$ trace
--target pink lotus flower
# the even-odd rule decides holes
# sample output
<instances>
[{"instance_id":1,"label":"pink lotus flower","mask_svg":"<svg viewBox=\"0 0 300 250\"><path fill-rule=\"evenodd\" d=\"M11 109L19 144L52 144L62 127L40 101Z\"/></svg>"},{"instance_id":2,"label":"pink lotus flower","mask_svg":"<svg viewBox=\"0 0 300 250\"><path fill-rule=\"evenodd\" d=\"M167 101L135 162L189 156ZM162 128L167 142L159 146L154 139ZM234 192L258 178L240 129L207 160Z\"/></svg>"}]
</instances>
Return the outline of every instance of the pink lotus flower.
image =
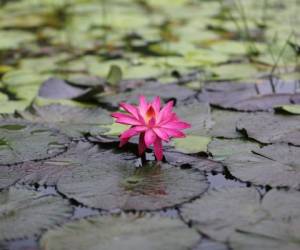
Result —
<instances>
[{"instance_id":1,"label":"pink lotus flower","mask_svg":"<svg viewBox=\"0 0 300 250\"><path fill-rule=\"evenodd\" d=\"M181 121L172 110L173 108L173 101L169 101L162 109L161 104L160 97L155 97L152 103L147 103L145 96L140 96L139 101L139 105L137 106L125 103L120 103L120 107L129 113L123 113L117 112L112 114L112 117L116 118L116 123L131 125L131 127L120 135L120 147L127 143L131 137L140 134L139 141L139 153L141 156L148 147L153 144L154 148L154 152L157 160L162 160L163 156L163 152L162 141L169 141L169 139L173 137L178 138L182 138L186 136L181 130L192 127L188 123Z\"/></svg>"}]
</instances>

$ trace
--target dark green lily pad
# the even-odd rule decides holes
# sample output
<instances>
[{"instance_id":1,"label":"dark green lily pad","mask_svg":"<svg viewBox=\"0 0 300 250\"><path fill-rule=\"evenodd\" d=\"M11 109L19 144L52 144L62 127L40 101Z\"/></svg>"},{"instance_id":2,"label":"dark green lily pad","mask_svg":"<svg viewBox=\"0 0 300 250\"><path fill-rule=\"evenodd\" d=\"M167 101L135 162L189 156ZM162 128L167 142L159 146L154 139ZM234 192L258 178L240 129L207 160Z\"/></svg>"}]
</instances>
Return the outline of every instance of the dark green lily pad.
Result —
<instances>
[{"instance_id":1,"label":"dark green lily pad","mask_svg":"<svg viewBox=\"0 0 300 250\"><path fill-rule=\"evenodd\" d=\"M55 130L50 129L41 125L30 123L26 121L11 119L13 120L0 120L0 165L9 165L29 161L35 160L39 160L52 157L65 151L69 143L69 138Z\"/></svg>"},{"instance_id":2,"label":"dark green lily pad","mask_svg":"<svg viewBox=\"0 0 300 250\"><path fill-rule=\"evenodd\" d=\"M251 225L245 227L239 228L239 230L232 235L229 241L230 245L233 250L272 250L276 249L285 250L298 250L300 247L300 239L299 235L300 227L300 218L297 218L289 222L281 222L270 220L265 220L257 224Z\"/></svg>"},{"instance_id":3,"label":"dark green lily pad","mask_svg":"<svg viewBox=\"0 0 300 250\"><path fill-rule=\"evenodd\" d=\"M156 82L148 82L140 87L134 89L134 90L122 93L115 95L111 95L99 97L99 102L110 105L111 106L117 108L120 102L124 101L130 103L137 104L139 95L143 95L145 96L150 100L154 98L155 96L159 96L165 101L169 100L173 98L178 101L182 101L194 95L196 93L189 89L179 86L175 84L163 84Z\"/></svg>"},{"instance_id":4,"label":"dark green lily pad","mask_svg":"<svg viewBox=\"0 0 300 250\"><path fill-rule=\"evenodd\" d=\"M226 188L219 190L211 190L202 197L190 203L183 205L180 210L184 220L192 223L192 226L201 232L218 241L226 242L236 229L242 226L258 222L267 215L260 207L260 198L259 194L255 189L249 188Z\"/></svg>"},{"instance_id":5,"label":"dark green lily pad","mask_svg":"<svg viewBox=\"0 0 300 250\"><path fill-rule=\"evenodd\" d=\"M66 224L61 228L48 231L41 239L40 243L42 250L51 250L74 249L80 250L95 249L116 250L114 249L130 250L134 249L157 250L165 249L166 250L181 250L190 249L195 246L200 237L194 230L189 228L182 222L178 219L162 218L157 216L151 217L124 216L120 217L110 217L104 216L84 219ZM80 237L77 236L79 232Z\"/></svg>"},{"instance_id":6,"label":"dark green lily pad","mask_svg":"<svg viewBox=\"0 0 300 250\"><path fill-rule=\"evenodd\" d=\"M211 138L206 136L187 135L185 138L183 138L173 139L172 144L177 151L188 154L193 154L201 152L207 153L207 147L211 140Z\"/></svg>"},{"instance_id":7,"label":"dark green lily pad","mask_svg":"<svg viewBox=\"0 0 300 250\"><path fill-rule=\"evenodd\" d=\"M49 159L42 162L28 162L21 165L22 166L15 167L14 172L19 173L19 177L18 182L22 184L33 184L37 183L40 185L55 185L59 179L67 172L77 167L82 168L92 166L96 166L99 164L97 162L102 160L100 155L102 154L103 150L101 150L96 146L89 143L80 142L77 144L72 144L67 152L58 156L54 158ZM127 154L123 154L118 157L127 157ZM7 176L9 173L3 171ZM134 155L130 155L131 157Z\"/></svg>"},{"instance_id":8,"label":"dark green lily pad","mask_svg":"<svg viewBox=\"0 0 300 250\"><path fill-rule=\"evenodd\" d=\"M86 134L92 131L99 133L107 130L102 125L108 125L114 122L113 121L108 111L100 108L84 108L68 106L56 104L40 107L34 106L26 111L22 112L18 112L18 115L24 119L39 123L46 124L51 127L57 128L64 133L72 137L82 136L82 134Z\"/></svg>"},{"instance_id":9,"label":"dark green lily pad","mask_svg":"<svg viewBox=\"0 0 300 250\"><path fill-rule=\"evenodd\" d=\"M251 153L251 151L258 149L259 149L259 144L249 141L241 139L220 139L214 138L208 145L208 150L212 155L214 159L214 160L218 160L221 161L232 155L239 155L247 153Z\"/></svg>"},{"instance_id":10,"label":"dark green lily pad","mask_svg":"<svg viewBox=\"0 0 300 250\"><path fill-rule=\"evenodd\" d=\"M178 107L175 108L174 111L181 119L191 124L191 128L185 130L185 133L189 135L194 135L198 136L201 135L205 136L207 135L207 131L210 129L213 124L209 105L205 103L200 103L196 101L194 101L191 103L186 105L182 105Z\"/></svg>"},{"instance_id":11,"label":"dark green lily pad","mask_svg":"<svg viewBox=\"0 0 300 250\"><path fill-rule=\"evenodd\" d=\"M272 190L266 194L262 202L262 208L268 212L268 216L266 219L254 224L241 227L231 236L229 241L230 245L233 249L241 249L248 250L252 249L265 250L273 249L296 250L300 248L300 237L299 233L300 227L300 212L299 208L300 204L300 193L297 191L289 191L289 192L274 190Z\"/></svg>"},{"instance_id":12,"label":"dark green lily pad","mask_svg":"<svg viewBox=\"0 0 300 250\"><path fill-rule=\"evenodd\" d=\"M184 168L190 168L192 167L197 169L201 171L210 172L212 171L217 172L222 172L223 170L223 166L219 163L215 161L202 157L191 155L186 154L178 152L169 151L165 151L164 154L166 161L170 164Z\"/></svg>"},{"instance_id":13,"label":"dark green lily pad","mask_svg":"<svg viewBox=\"0 0 300 250\"><path fill-rule=\"evenodd\" d=\"M61 79L55 78L51 78L47 80L41 85L38 95L41 97L51 99L72 99L84 101L85 100L89 100L95 95L103 91L103 86L101 85L88 88L78 87L79 86L74 86Z\"/></svg>"},{"instance_id":14,"label":"dark green lily pad","mask_svg":"<svg viewBox=\"0 0 300 250\"><path fill-rule=\"evenodd\" d=\"M254 139L262 143L281 143L279 142L294 144L292 145L300 146L300 117L296 116L291 116L268 113L256 113L254 114L249 114L248 117L241 118L237 123L237 129L246 134L250 138Z\"/></svg>"},{"instance_id":15,"label":"dark green lily pad","mask_svg":"<svg viewBox=\"0 0 300 250\"><path fill-rule=\"evenodd\" d=\"M15 238L31 237L40 233L44 230L64 221L72 214L72 208L67 201L55 196L43 196L37 192L12 187L11 188L0 192L0 240L17 239Z\"/></svg>"},{"instance_id":16,"label":"dark green lily pad","mask_svg":"<svg viewBox=\"0 0 300 250\"><path fill-rule=\"evenodd\" d=\"M254 184L276 186L286 186L294 188L300 188L300 161L299 157L300 153L300 148L287 145L278 145L274 144L262 148L254 150L254 153L250 153L230 156L224 162L232 175L244 181L248 181Z\"/></svg>"},{"instance_id":17,"label":"dark green lily pad","mask_svg":"<svg viewBox=\"0 0 300 250\"><path fill-rule=\"evenodd\" d=\"M0 169L0 189L2 189L14 184L20 179L24 176L24 171L17 169L16 168L18 167L12 166L1 166Z\"/></svg>"},{"instance_id":18,"label":"dark green lily pad","mask_svg":"<svg viewBox=\"0 0 300 250\"><path fill-rule=\"evenodd\" d=\"M298 103L300 98L300 94L297 92L299 88L297 81L290 81L274 80L272 81L266 81L254 84L250 83L244 84L225 82L227 83L214 83L209 85L203 89L202 93L199 94L198 98L202 101L206 101L215 106L227 109L230 109L242 111L267 111L275 107L288 104Z\"/></svg>"},{"instance_id":19,"label":"dark green lily pad","mask_svg":"<svg viewBox=\"0 0 300 250\"><path fill-rule=\"evenodd\" d=\"M204 175L194 169L183 169L166 164L158 165L147 165L142 167L136 168L132 162L127 160L123 160L110 152L103 152L98 158L94 158L94 164L84 168L80 167L73 169L60 178L57 184L58 190L69 198L73 198L79 202L90 207L99 208L109 210L115 209L132 210L153 210L170 207L186 202L195 197L205 192L208 186Z\"/></svg>"},{"instance_id":20,"label":"dark green lily pad","mask_svg":"<svg viewBox=\"0 0 300 250\"><path fill-rule=\"evenodd\" d=\"M276 108L276 111L280 111L295 115L300 115L300 107L299 103L298 105L290 104L292 105L284 105L280 107Z\"/></svg>"},{"instance_id":21,"label":"dark green lily pad","mask_svg":"<svg viewBox=\"0 0 300 250\"><path fill-rule=\"evenodd\" d=\"M236 130L236 124L239 119L249 116L248 115L247 113L240 112L236 112L224 110L213 110L212 115L212 124L211 128L208 134L215 137L219 137L231 139L243 137L243 135L237 131Z\"/></svg>"}]
</instances>

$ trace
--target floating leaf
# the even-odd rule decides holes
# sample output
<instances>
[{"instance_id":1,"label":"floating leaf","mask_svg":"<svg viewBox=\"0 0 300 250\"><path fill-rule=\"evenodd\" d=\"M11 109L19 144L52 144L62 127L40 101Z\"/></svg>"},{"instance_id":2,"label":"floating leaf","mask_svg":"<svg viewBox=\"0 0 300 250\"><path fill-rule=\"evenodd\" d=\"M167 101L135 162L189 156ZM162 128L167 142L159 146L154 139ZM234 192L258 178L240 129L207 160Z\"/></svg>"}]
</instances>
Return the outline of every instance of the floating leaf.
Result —
<instances>
[{"instance_id":1,"label":"floating leaf","mask_svg":"<svg viewBox=\"0 0 300 250\"><path fill-rule=\"evenodd\" d=\"M232 109L242 111L266 111L278 106L300 102L300 95L297 91L298 87L298 81L291 81L273 80L271 81L267 81L255 84L247 83L249 84L227 83L214 83L209 85L202 89L202 94L201 92L198 97L201 101L205 101L215 106L228 109Z\"/></svg>"},{"instance_id":2,"label":"floating leaf","mask_svg":"<svg viewBox=\"0 0 300 250\"><path fill-rule=\"evenodd\" d=\"M77 167L81 168L90 167L94 167L98 166L98 162L104 160L100 157L104 150L101 150L96 146L92 144L84 142L78 142L78 144L72 144L66 153L57 156L57 157L45 160L42 162L28 162L24 163L20 166L12 167L8 169L1 169L6 176L14 182L16 178L13 179L17 173L18 182L22 184L34 184L36 183L40 185L55 185L59 179L59 178L63 177L66 172L68 172ZM120 159L128 156L128 154L121 154ZM14 172L15 174L11 176L11 172ZM110 156L106 152L105 156ZM133 154L129 156L134 157Z\"/></svg>"},{"instance_id":3,"label":"floating leaf","mask_svg":"<svg viewBox=\"0 0 300 250\"><path fill-rule=\"evenodd\" d=\"M300 219L298 218L288 222L281 222L270 220L265 220L257 224L247 226L241 228L231 236L229 242L232 249L245 250L272 250L276 249L285 250L298 250L300 247L300 239L299 235L300 227Z\"/></svg>"},{"instance_id":4,"label":"floating leaf","mask_svg":"<svg viewBox=\"0 0 300 250\"><path fill-rule=\"evenodd\" d=\"M184 120L191 124L191 128L187 129L185 133L189 135L194 135L198 136L200 135L204 136L207 135L207 132L211 127L213 125L211 117L210 109L209 105L204 103L200 103L196 101L194 101L191 103L186 105L182 105L178 107L175 108L174 111L178 116L179 117Z\"/></svg>"},{"instance_id":5,"label":"floating leaf","mask_svg":"<svg viewBox=\"0 0 300 250\"><path fill-rule=\"evenodd\" d=\"M249 141L241 139L230 140L226 139L220 139L214 138L208 145L208 150L212 155L215 160L217 160L221 161L232 155L241 155L247 153L252 153L250 152L259 148L259 144Z\"/></svg>"},{"instance_id":6,"label":"floating leaf","mask_svg":"<svg viewBox=\"0 0 300 250\"><path fill-rule=\"evenodd\" d=\"M173 142L174 148L180 152L182 152L188 154L190 154L202 152L207 152L207 146L211 140L211 138L210 137L200 136L191 135L187 135L185 138L174 139Z\"/></svg>"},{"instance_id":7,"label":"floating leaf","mask_svg":"<svg viewBox=\"0 0 300 250\"><path fill-rule=\"evenodd\" d=\"M249 153L237 155L233 155L227 158L224 162L232 175L244 181L248 181L259 185L282 186L286 186L294 188L300 188L300 161L299 163L300 148L282 144L280 145L273 144L253 151L256 153Z\"/></svg>"},{"instance_id":8,"label":"floating leaf","mask_svg":"<svg viewBox=\"0 0 300 250\"><path fill-rule=\"evenodd\" d=\"M195 246L200 237L196 232L188 228L184 223L177 219L161 218L157 216L153 217L137 217L133 216L119 217L110 217L104 216L84 219L66 224L61 228L48 231L42 238L40 244L43 250L51 250L74 249L80 250L93 249L100 249L113 250L117 249L130 250L134 249L157 250L163 249L168 250L180 250L189 249ZM77 236L80 232L80 237Z\"/></svg>"},{"instance_id":9,"label":"floating leaf","mask_svg":"<svg viewBox=\"0 0 300 250\"><path fill-rule=\"evenodd\" d=\"M300 245L299 227L300 223L300 213L299 209L300 203L300 194L296 191L285 192L285 191L272 190L264 196L262 203L262 208L268 211L269 216L265 219L255 224L241 227L231 236L229 241L230 245L233 249L239 249L248 250L252 249L267 250L272 249L295 250L299 249Z\"/></svg>"},{"instance_id":10,"label":"floating leaf","mask_svg":"<svg viewBox=\"0 0 300 250\"><path fill-rule=\"evenodd\" d=\"M238 120L244 117L246 117L249 115L246 113L240 112L236 112L224 110L214 110L212 113L212 124L211 128L209 132L209 135L216 137L229 138L227 139L239 138L243 136L242 134L237 131L236 130L236 124Z\"/></svg>"},{"instance_id":11,"label":"floating leaf","mask_svg":"<svg viewBox=\"0 0 300 250\"><path fill-rule=\"evenodd\" d=\"M203 193L207 187L207 183L203 174L193 169L183 169L164 164L156 166L148 165L138 168L135 167L132 162L121 159L108 152L101 154L100 158L94 159L95 163L89 167L73 169L57 182L57 189L71 199L72 198L85 205L92 207L110 210L114 209L133 210L152 210L175 206L191 199Z\"/></svg>"},{"instance_id":12,"label":"floating leaf","mask_svg":"<svg viewBox=\"0 0 300 250\"><path fill-rule=\"evenodd\" d=\"M25 121L19 120L0 120L0 165L14 164L34 160L39 160L55 156L60 153L64 152L69 144L69 140L66 136L55 131L40 125L30 123Z\"/></svg>"},{"instance_id":13,"label":"floating leaf","mask_svg":"<svg viewBox=\"0 0 300 250\"><path fill-rule=\"evenodd\" d=\"M117 108L120 102L125 101L129 103L137 104L138 98L141 94L147 97L148 101L152 99L156 96L159 96L165 101L169 100L173 98L178 101L182 101L194 95L194 91L188 89L174 84L162 84L155 82L149 82L143 86L131 91L110 96L100 97L99 101L103 103L111 105L113 107Z\"/></svg>"},{"instance_id":14,"label":"floating leaf","mask_svg":"<svg viewBox=\"0 0 300 250\"><path fill-rule=\"evenodd\" d=\"M96 86L92 88L82 88L75 86L73 86L69 84L63 80L56 78L51 78L49 79L43 83L39 91L39 96L42 97L52 99L68 99L87 100L94 96L94 95L99 93L103 91L102 86Z\"/></svg>"},{"instance_id":15,"label":"floating leaf","mask_svg":"<svg viewBox=\"0 0 300 250\"><path fill-rule=\"evenodd\" d=\"M205 171L210 172L212 171L217 172L222 172L223 170L223 166L219 163L209 159L202 157L191 155L186 154L178 152L168 151L164 151L164 155L168 163L183 168L195 168L201 171Z\"/></svg>"},{"instance_id":16,"label":"floating leaf","mask_svg":"<svg viewBox=\"0 0 300 250\"><path fill-rule=\"evenodd\" d=\"M196 229L213 239L219 241L226 242L236 229L242 226L258 222L267 215L260 207L260 198L259 194L255 189L245 188L226 188L221 190L211 190L200 199L198 199L191 203L183 205L181 209L180 208L184 220L191 222Z\"/></svg>"},{"instance_id":17,"label":"floating leaf","mask_svg":"<svg viewBox=\"0 0 300 250\"><path fill-rule=\"evenodd\" d=\"M276 110L281 111L283 111L291 114L300 115L300 105L284 105L282 106L277 108Z\"/></svg>"},{"instance_id":18,"label":"floating leaf","mask_svg":"<svg viewBox=\"0 0 300 250\"><path fill-rule=\"evenodd\" d=\"M120 67L116 65L112 65L109 72L106 80L110 85L115 86L119 84L119 83L122 79L122 72Z\"/></svg>"},{"instance_id":19,"label":"floating leaf","mask_svg":"<svg viewBox=\"0 0 300 250\"><path fill-rule=\"evenodd\" d=\"M31 237L40 233L44 230L64 221L72 214L72 208L67 201L55 196L43 196L37 192L12 187L12 188L0 191L0 240L17 239L15 238Z\"/></svg>"},{"instance_id":20,"label":"floating leaf","mask_svg":"<svg viewBox=\"0 0 300 250\"><path fill-rule=\"evenodd\" d=\"M254 139L262 143L276 143L280 142L289 143L298 146L300 145L300 117L296 116L290 116L277 114L267 113L256 113L254 114L248 114L248 117L244 117L240 119L237 123L237 129L247 135L247 137Z\"/></svg>"},{"instance_id":21,"label":"floating leaf","mask_svg":"<svg viewBox=\"0 0 300 250\"><path fill-rule=\"evenodd\" d=\"M68 135L72 137L76 137L81 136L85 133L89 133L91 130L99 132L105 131L104 125L111 124L113 121L110 115L106 110L99 108L83 108L77 107L67 106L56 104L52 104L52 105L40 107L34 106L30 109L24 112L18 112L18 116L22 117L24 119L44 124L46 123L47 125L58 129Z\"/></svg>"}]
</instances>

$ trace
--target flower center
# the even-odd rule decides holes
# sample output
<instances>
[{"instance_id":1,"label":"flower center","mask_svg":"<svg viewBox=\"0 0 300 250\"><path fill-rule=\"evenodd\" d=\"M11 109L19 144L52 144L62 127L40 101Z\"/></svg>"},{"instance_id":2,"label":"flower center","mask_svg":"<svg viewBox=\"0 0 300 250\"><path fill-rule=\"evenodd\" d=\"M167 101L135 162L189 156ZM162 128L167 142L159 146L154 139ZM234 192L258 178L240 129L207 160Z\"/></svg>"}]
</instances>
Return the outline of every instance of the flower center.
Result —
<instances>
[{"instance_id":1,"label":"flower center","mask_svg":"<svg viewBox=\"0 0 300 250\"><path fill-rule=\"evenodd\" d=\"M155 112L152 106L150 106L147 111L145 115L145 122L148 124L151 119L154 118L155 118Z\"/></svg>"}]
</instances>

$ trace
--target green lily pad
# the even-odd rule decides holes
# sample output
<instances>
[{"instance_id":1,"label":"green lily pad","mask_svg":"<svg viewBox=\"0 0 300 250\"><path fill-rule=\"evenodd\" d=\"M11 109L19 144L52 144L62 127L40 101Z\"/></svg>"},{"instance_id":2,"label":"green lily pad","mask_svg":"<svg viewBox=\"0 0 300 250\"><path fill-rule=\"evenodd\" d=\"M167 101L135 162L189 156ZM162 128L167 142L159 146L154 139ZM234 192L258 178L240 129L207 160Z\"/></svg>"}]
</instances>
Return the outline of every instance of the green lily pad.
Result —
<instances>
[{"instance_id":1,"label":"green lily pad","mask_svg":"<svg viewBox=\"0 0 300 250\"><path fill-rule=\"evenodd\" d=\"M239 179L260 185L279 186L286 186L294 188L300 188L300 162L299 158L300 152L300 148L283 144L273 144L259 149L255 149L253 153L248 153L237 155L233 155L227 158L224 162L231 174Z\"/></svg>"},{"instance_id":2,"label":"green lily pad","mask_svg":"<svg viewBox=\"0 0 300 250\"><path fill-rule=\"evenodd\" d=\"M212 122L211 128L208 133L212 136L215 137L220 137L230 139L240 138L244 136L236 130L236 124L238 120L244 117L246 117L249 115L246 113L240 112L236 112L224 110L213 110L212 115Z\"/></svg>"},{"instance_id":3,"label":"green lily pad","mask_svg":"<svg viewBox=\"0 0 300 250\"><path fill-rule=\"evenodd\" d=\"M220 190L211 190L200 199L198 199L191 203L183 205L180 210L185 221L189 221L197 230L203 233L211 238L222 242L226 242L236 229L242 226L257 222L266 217L266 213L261 209L260 202L260 198L259 194L255 189L249 188L225 188Z\"/></svg>"},{"instance_id":4,"label":"green lily pad","mask_svg":"<svg viewBox=\"0 0 300 250\"><path fill-rule=\"evenodd\" d=\"M103 160L100 155L103 154L107 156L111 156L108 153L104 154L104 150L100 150L97 146L89 143L83 142L80 142L72 144L66 153L58 155L57 157L45 160L42 162L26 162L19 166L11 166L11 168L5 169L1 169L2 173L12 182L17 182L21 184L35 184L51 186L55 185L59 179L63 177L66 173L77 167L80 168L90 167L94 167L98 166L98 162ZM125 153L118 156L120 160L124 159L128 157L134 158L134 155L130 155Z\"/></svg>"},{"instance_id":5,"label":"green lily pad","mask_svg":"<svg viewBox=\"0 0 300 250\"><path fill-rule=\"evenodd\" d=\"M299 249L300 245L299 229L300 221L300 214L299 210L300 202L300 194L296 191L289 191L289 192L274 190L272 190L264 196L262 203L262 208L268 211L268 217L260 222L254 224L241 227L231 236L229 240L230 246L234 249L243 249L247 250L254 249L264 250L273 249L294 250Z\"/></svg>"},{"instance_id":6,"label":"green lily pad","mask_svg":"<svg viewBox=\"0 0 300 250\"><path fill-rule=\"evenodd\" d=\"M5 31L1 30L0 33L1 40L0 41L0 50L18 49L19 47L20 49L21 45L26 43L31 42L35 40L35 38L34 34L28 32L22 31L12 31L14 30L9 31Z\"/></svg>"},{"instance_id":7,"label":"green lily pad","mask_svg":"<svg viewBox=\"0 0 300 250\"><path fill-rule=\"evenodd\" d=\"M279 107L275 110L282 111L287 112L287 113L296 115L300 115L300 106L299 104L297 105L284 105L280 107Z\"/></svg>"},{"instance_id":8,"label":"green lily pad","mask_svg":"<svg viewBox=\"0 0 300 250\"><path fill-rule=\"evenodd\" d=\"M208 185L203 174L193 169L182 169L166 164L154 166L150 164L142 167L136 168L131 161L121 159L117 156L109 152L104 152L92 161L96 161L88 165L84 168L80 167L76 168L65 174L63 178L60 178L57 184L58 190L69 198L72 198L85 205L91 207L109 210L115 209L130 210L153 210L170 207L183 203L201 194L206 191Z\"/></svg>"},{"instance_id":9,"label":"green lily pad","mask_svg":"<svg viewBox=\"0 0 300 250\"><path fill-rule=\"evenodd\" d=\"M187 227L184 223L177 219L161 218L157 216L151 217L148 216L144 217L131 216L113 217L104 216L84 219L66 224L62 227L55 230L48 231L41 239L40 243L42 250L50 250L75 249L79 250L94 249L100 249L113 250L117 249L130 250L134 249L157 250L163 249L168 250L180 250L189 249L196 245L200 238L198 234L193 230ZM80 233L80 237L78 237L77 233Z\"/></svg>"},{"instance_id":10,"label":"green lily pad","mask_svg":"<svg viewBox=\"0 0 300 250\"><path fill-rule=\"evenodd\" d=\"M56 78L50 78L44 82L43 83L39 90L39 91L38 95L41 97L51 99L65 99L86 100L91 100L94 95L99 93L103 91L103 87L102 85L91 87L93 88L82 88L75 86L73 86L69 84L63 80Z\"/></svg>"},{"instance_id":11,"label":"green lily pad","mask_svg":"<svg viewBox=\"0 0 300 250\"><path fill-rule=\"evenodd\" d=\"M207 135L207 131L210 129L213 124L209 105L204 103L201 103L194 101L191 103L186 105L182 105L178 107L175 108L174 111L178 116L181 119L191 124L191 128L185 130L185 133L189 135L199 136L203 136Z\"/></svg>"},{"instance_id":12,"label":"green lily pad","mask_svg":"<svg viewBox=\"0 0 300 250\"><path fill-rule=\"evenodd\" d=\"M34 160L39 160L55 156L60 153L65 151L69 143L69 139L64 135L59 133L58 131L52 130L43 126L35 124L20 120L0 120L0 165L7 165L19 163Z\"/></svg>"},{"instance_id":13,"label":"green lily pad","mask_svg":"<svg viewBox=\"0 0 300 250\"><path fill-rule=\"evenodd\" d=\"M190 135L188 135L184 138L173 139L173 144L176 150L183 153L190 154L202 152L207 152L207 147L211 140L211 138L210 137L200 136Z\"/></svg>"},{"instance_id":14,"label":"green lily pad","mask_svg":"<svg viewBox=\"0 0 300 250\"><path fill-rule=\"evenodd\" d=\"M23 112L18 112L18 116L22 117L24 119L37 123L46 124L51 127L57 128L64 133L72 137L79 137L90 132L92 129L93 131L97 130L97 133L102 132L106 130L104 126L112 123L113 121L110 115L106 110L99 108L83 108L77 107L67 106L56 104L52 104L52 105L40 107L34 106L28 110Z\"/></svg>"},{"instance_id":15,"label":"green lily pad","mask_svg":"<svg viewBox=\"0 0 300 250\"><path fill-rule=\"evenodd\" d=\"M215 83L210 84L203 88L201 93L197 96L201 101L205 101L215 106L227 109L232 109L240 111L268 111L278 106L294 103L298 103L300 95L297 91L298 87L297 81L283 81L274 79L273 81L266 81L255 83L237 83L233 82Z\"/></svg>"},{"instance_id":16,"label":"green lily pad","mask_svg":"<svg viewBox=\"0 0 300 250\"><path fill-rule=\"evenodd\" d=\"M18 110L22 110L21 111L25 109L29 106L30 102L22 100L20 101L0 101L0 113L2 114L6 114L13 113Z\"/></svg>"},{"instance_id":17,"label":"green lily pad","mask_svg":"<svg viewBox=\"0 0 300 250\"><path fill-rule=\"evenodd\" d=\"M162 84L155 82L148 82L143 86L131 91L115 95L111 95L99 97L99 102L104 103L116 108L118 107L119 103L124 101L130 103L137 104L139 95L144 95L150 100L154 98L155 96L159 96L165 101L175 98L178 101L182 101L194 95L195 92L186 88L179 86L175 84Z\"/></svg>"},{"instance_id":18,"label":"green lily pad","mask_svg":"<svg viewBox=\"0 0 300 250\"><path fill-rule=\"evenodd\" d=\"M286 250L298 250L300 247L300 239L299 234L300 226L300 218L297 218L289 222L281 222L270 220L265 220L259 223L239 228L239 230L232 235L229 241L229 243L232 249L245 250L250 250L254 249L259 250L271 250L275 249Z\"/></svg>"},{"instance_id":19,"label":"green lily pad","mask_svg":"<svg viewBox=\"0 0 300 250\"><path fill-rule=\"evenodd\" d=\"M282 142L285 143L289 143L298 146L300 145L300 117L296 116L290 116L277 114L267 113L256 113L252 114L248 114L248 117L241 118L237 123L237 130L238 130L246 134L250 138L254 139L262 143L278 143Z\"/></svg>"},{"instance_id":20,"label":"green lily pad","mask_svg":"<svg viewBox=\"0 0 300 250\"><path fill-rule=\"evenodd\" d=\"M0 241L26 237L31 237L41 233L44 230L52 227L58 223L64 222L67 218L71 216L72 208L65 199L55 196L43 196L37 192L13 187L0 192L0 232Z\"/></svg>"},{"instance_id":21,"label":"green lily pad","mask_svg":"<svg viewBox=\"0 0 300 250\"><path fill-rule=\"evenodd\" d=\"M257 143L241 139L230 140L226 139L220 139L214 138L208 145L208 150L212 155L214 159L220 161L224 160L228 157L234 155L241 155L246 153L250 153L254 150L259 149L259 144Z\"/></svg>"}]
</instances>

